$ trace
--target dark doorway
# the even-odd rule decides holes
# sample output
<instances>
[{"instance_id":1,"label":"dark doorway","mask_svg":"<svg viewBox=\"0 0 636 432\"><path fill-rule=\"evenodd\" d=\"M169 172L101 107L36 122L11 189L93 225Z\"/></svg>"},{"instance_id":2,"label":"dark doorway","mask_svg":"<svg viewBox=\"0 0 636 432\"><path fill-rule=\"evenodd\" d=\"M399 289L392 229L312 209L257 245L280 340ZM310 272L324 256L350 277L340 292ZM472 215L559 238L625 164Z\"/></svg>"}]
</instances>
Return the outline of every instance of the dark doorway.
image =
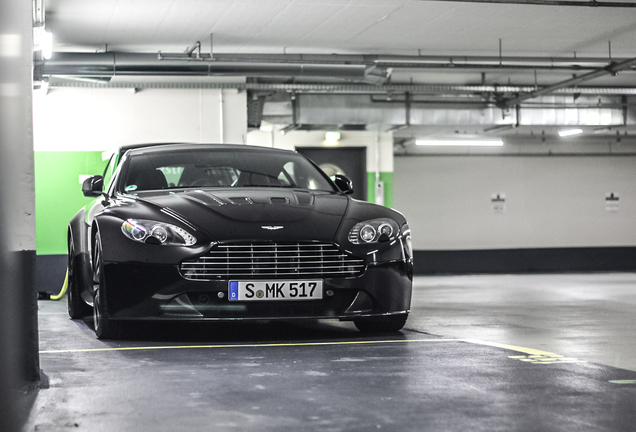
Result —
<instances>
[{"instance_id":1,"label":"dark doorway","mask_svg":"<svg viewBox=\"0 0 636 432\"><path fill-rule=\"evenodd\" d=\"M354 189L353 197L357 199L367 201L366 147L360 147L331 148L317 147L297 147L296 151L302 154L310 159L319 166L330 176L337 173L344 174L353 181Z\"/></svg>"}]
</instances>

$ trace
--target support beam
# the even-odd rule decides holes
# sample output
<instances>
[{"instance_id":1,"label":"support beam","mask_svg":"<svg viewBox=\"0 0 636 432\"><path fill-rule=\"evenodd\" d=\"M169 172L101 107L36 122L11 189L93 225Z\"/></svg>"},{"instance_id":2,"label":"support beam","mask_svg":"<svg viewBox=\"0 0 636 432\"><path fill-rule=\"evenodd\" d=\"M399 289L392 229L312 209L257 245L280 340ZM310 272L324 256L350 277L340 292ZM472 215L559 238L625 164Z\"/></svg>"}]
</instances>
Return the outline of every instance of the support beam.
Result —
<instances>
[{"instance_id":1,"label":"support beam","mask_svg":"<svg viewBox=\"0 0 636 432\"><path fill-rule=\"evenodd\" d=\"M28 396L24 391L29 385L33 385L40 379L37 328L37 298L33 283L35 256L34 177L32 128L32 78L33 54L32 17L31 2L27 1L3 2L0 17L0 280L0 431L20 431L29 413Z\"/></svg>"}]
</instances>

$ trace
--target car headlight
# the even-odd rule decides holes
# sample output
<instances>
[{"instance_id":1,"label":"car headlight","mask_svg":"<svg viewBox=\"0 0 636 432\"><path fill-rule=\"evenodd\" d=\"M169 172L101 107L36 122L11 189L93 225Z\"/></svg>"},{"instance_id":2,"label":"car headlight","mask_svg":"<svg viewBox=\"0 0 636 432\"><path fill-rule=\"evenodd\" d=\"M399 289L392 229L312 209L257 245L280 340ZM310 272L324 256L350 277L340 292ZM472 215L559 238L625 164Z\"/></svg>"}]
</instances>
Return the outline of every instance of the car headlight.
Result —
<instances>
[{"instance_id":1,"label":"car headlight","mask_svg":"<svg viewBox=\"0 0 636 432\"><path fill-rule=\"evenodd\" d=\"M402 235L404 239L404 247L407 258L411 259L412 261L413 255L413 250L411 236L411 231L408 225L406 224L402 226Z\"/></svg>"},{"instance_id":2,"label":"car headlight","mask_svg":"<svg viewBox=\"0 0 636 432\"><path fill-rule=\"evenodd\" d=\"M121 228L123 233L130 239L138 242L152 244L176 246L190 246L196 243L196 238L183 229L174 225L156 221L132 219L128 219L123 223Z\"/></svg>"},{"instance_id":3,"label":"car headlight","mask_svg":"<svg viewBox=\"0 0 636 432\"><path fill-rule=\"evenodd\" d=\"M348 237L351 243L356 244L376 243L390 240L399 234L399 229L397 224L394 220L387 218L379 218L358 223L351 230Z\"/></svg>"}]
</instances>

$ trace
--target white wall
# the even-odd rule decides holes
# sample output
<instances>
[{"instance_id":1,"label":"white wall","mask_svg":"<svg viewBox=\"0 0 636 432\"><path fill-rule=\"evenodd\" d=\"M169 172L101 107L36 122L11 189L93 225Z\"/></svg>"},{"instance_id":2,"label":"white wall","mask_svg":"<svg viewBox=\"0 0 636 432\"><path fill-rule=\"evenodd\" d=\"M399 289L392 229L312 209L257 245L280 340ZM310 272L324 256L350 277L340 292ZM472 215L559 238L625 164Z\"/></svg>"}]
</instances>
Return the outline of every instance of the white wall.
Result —
<instances>
[{"instance_id":1,"label":"white wall","mask_svg":"<svg viewBox=\"0 0 636 432\"><path fill-rule=\"evenodd\" d=\"M636 246L636 155L610 156L587 156L583 155L561 156L476 156L429 155L414 157L396 157L394 175L394 206L405 214L413 231L415 250L458 250L524 248ZM505 210L497 213L493 208L492 194L506 194ZM607 211L606 194L614 192L619 198L618 211Z\"/></svg>"},{"instance_id":2,"label":"white wall","mask_svg":"<svg viewBox=\"0 0 636 432\"><path fill-rule=\"evenodd\" d=\"M245 93L234 90L200 89L144 89L135 93L132 89L104 88L57 88L49 91L47 95L40 91L34 93L34 138L36 151L91 150L106 150L127 144L151 142L175 142L244 143L246 139L247 110Z\"/></svg>"}]
</instances>

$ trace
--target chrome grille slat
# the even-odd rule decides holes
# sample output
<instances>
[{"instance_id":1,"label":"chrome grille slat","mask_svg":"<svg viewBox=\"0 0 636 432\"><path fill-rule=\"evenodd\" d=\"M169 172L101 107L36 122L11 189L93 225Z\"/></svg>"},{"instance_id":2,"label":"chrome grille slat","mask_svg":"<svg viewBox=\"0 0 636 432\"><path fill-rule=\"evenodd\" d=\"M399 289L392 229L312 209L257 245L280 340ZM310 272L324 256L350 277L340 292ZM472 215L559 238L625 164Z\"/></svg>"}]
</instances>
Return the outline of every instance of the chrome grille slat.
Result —
<instances>
[{"instance_id":1,"label":"chrome grille slat","mask_svg":"<svg viewBox=\"0 0 636 432\"><path fill-rule=\"evenodd\" d=\"M336 267L340 267L343 265L342 261L303 261L302 264L320 264L324 263L331 264L335 264ZM259 261L259 265L270 265L279 267L284 264L279 261L273 260L275 261ZM210 262L188 262L187 265L199 265L204 266L217 265L221 265L214 262L208 263ZM248 265L252 264L252 261L236 261L231 263L233 265ZM297 267L300 265L300 261L295 263L286 263L289 264L295 264L293 265L288 265L288 267ZM324 266L318 266L319 268Z\"/></svg>"},{"instance_id":2,"label":"chrome grille slat","mask_svg":"<svg viewBox=\"0 0 636 432\"><path fill-rule=\"evenodd\" d=\"M269 256L274 260L288 259L287 260L293 259L297 262L302 259L303 261L314 260L321 262L328 260L335 262L342 262L342 259L347 257L347 255L308 255L296 254L292 255L288 254L283 255L279 253L275 256ZM215 261L221 259L225 260L229 262L236 261L249 258L246 256L230 256L228 260L228 255L216 255L214 256L205 256L203 261ZM255 258L268 256L266 255L257 255ZM250 255L250 260L253 258Z\"/></svg>"},{"instance_id":3,"label":"chrome grille slat","mask_svg":"<svg viewBox=\"0 0 636 432\"><path fill-rule=\"evenodd\" d=\"M180 272L184 278L192 280L208 280L239 277L243 278L282 277L316 277L320 278L358 276L365 271L364 259L343 253L335 245L326 243L257 243L255 244L224 244L215 246L208 254L195 260L185 261L180 265Z\"/></svg>"},{"instance_id":4,"label":"chrome grille slat","mask_svg":"<svg viewBox=\"0 0 636 432\"><path fill-rule=\"evenodd\" d=\"M203 270L210 269L210 265L201 267L199 263L184 263L181 268L184 270ZM340 269L344 266L340 265L322 265L318 266L303 266L302 269L307 270L336 269ZM285 270L294 269L298 269L298 266L283 266L274 264L274 268L270 269L273 271L280 269ZM364 266L360 264L352 264L345 267L350 268L363 268ZM255 270L260 268L257 267L245 267L245 269L251 269ZM214 270L220 270L226 267L217 268Z\"/></svg>"}]
</instances>

